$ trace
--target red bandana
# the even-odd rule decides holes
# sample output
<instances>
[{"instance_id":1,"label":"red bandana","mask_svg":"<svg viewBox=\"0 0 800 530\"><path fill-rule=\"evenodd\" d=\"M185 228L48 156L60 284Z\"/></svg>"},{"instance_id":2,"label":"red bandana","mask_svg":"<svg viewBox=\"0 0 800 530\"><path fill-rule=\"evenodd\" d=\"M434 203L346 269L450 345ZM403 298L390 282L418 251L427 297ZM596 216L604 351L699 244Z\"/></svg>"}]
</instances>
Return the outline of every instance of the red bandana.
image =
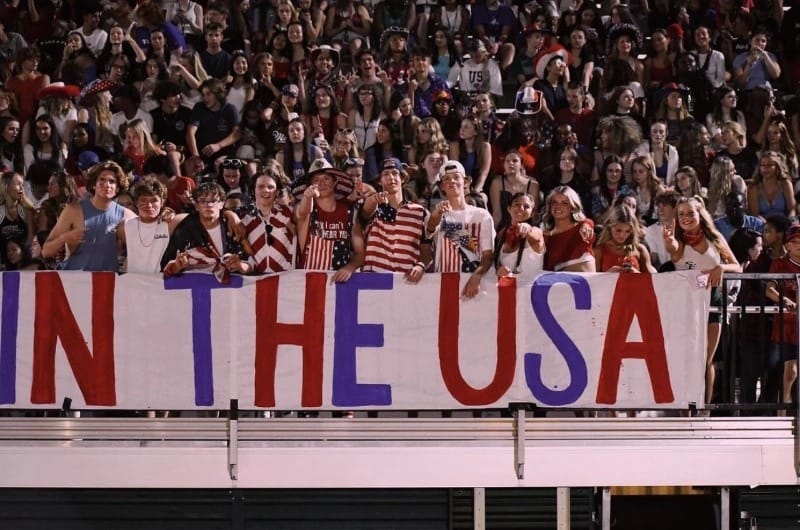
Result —
<instances>
[{"instance_id":1,"label":"red bandana","mask_svg":"<svg viewBox=\"0 0 800 530\"><path fill-rule=\"evenodd\" d=\"M509 226L506 230L504 243L510 247L514 248L518 246L520 239L519 228L517 224L514 224Z\"/></svg>"},{"instance_id":2,"label":"red bandana","mask_svg":"<svg viewBox=\"0 0 800 530\"><path fill-rule=\"evenodd\" d=\"M682 239L685 244L691 246L695 246L702 242L705 238L704 234L699 227L696 231L692 232L684 231L683 234Z\"/></svg>"}]
</instances>

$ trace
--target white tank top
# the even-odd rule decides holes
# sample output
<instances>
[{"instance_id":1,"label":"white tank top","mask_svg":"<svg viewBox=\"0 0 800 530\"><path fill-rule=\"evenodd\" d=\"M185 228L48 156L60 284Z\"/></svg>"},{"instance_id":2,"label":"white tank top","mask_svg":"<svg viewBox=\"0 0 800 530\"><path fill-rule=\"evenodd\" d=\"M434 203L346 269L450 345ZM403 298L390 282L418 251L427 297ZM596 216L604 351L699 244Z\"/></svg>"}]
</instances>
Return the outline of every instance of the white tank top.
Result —
<instances>
[{"instance_id":1,"label":"white tank top","mask_svg":"<svg viewBox=\"0 0 800 530\"><path fill-rule=\"evenodd\" d=\"M517 266L518 250L508 253L501 250L499 258L500 264L506 267L513 272L517 279L517 285L527 285L532 283L536 276L538 276L544 270L544 254L535 252L527 242L523 242L524 246L523 252L518 268ZM518 270L514 273L515 268Z\"/></svg>"},{"instance_id":2,"label":"white tank top","mask_svg":"<svg viewBox=\"0 0 800 530\"><path fill-rule=\"evenodd\" d=\"M169 241L168 224L163 222L142 223L138 217L126 221L124 225L127 253L127 263L126 272L131 273L158 273L160 269L160 262Z\"/></svg>"},{"instance_id":3,"label":"white tank top","mask_svg":"<svg viewBox=\"0 0 800 530\"><path fill-rule=\"evenodd\" d=\"M719 252L713 244L709 241L707 251L701 254L689 245L685 245L683 255L675 264L675 270L706 270L711 269L721 264L721 258Z\"/></svg>"},{"instance_id":4,"label":"white tank top","mask_svg":"<svg viewBox=\"0 0 800 530\"><path fill-rule=\"evenodd\" d=\"M247 93L245 85L238 87L230 87L227 94L227 102L233 105L241 116L243 108L246 102Z\"/></svg>"}]
</instances>

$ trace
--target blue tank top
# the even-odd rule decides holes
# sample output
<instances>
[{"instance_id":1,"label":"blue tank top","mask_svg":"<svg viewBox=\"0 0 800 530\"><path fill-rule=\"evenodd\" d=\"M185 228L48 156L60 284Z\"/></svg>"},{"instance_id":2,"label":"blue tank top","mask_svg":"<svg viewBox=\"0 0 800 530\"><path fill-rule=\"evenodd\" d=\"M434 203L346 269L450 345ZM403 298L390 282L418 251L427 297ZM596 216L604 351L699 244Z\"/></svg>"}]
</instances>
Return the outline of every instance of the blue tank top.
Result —
<instances>
[{"instance_id":1,"label":"blue tank top","mask_svg":"<svg viewBox=\"0 0 800 530\"><path fill-rule=\"evenodd\" d=\"M763 188L763 184L759 184L759 195L758 199L759 215L765 218L774 215L786 215L786 201L783 192L779 193L771 203L766 200Z\"/></svg>"},{"instance_id":2,"label":"blue tank top","mask_svg":"<svg viewBox=\"0 0 800 530\"><path fill-rule=\"evenodd\" d=\"M477 152L467 152L461 161L464 167L466 175L470 177L474 180L476 176L475 174L477 165Z\"/></svg>"},{"instance_id":3,"label":"blue tank top","mask_svg":"<svg viewBox=\"0 0 800 530\"><path fill-rule=\"evenodd\" d=\"M118 267L116 234L118 226L124 217L124 208L113 201L106 210L99 210L93 206L90 199L85 199L80 201L84 219L84 241L62 264L63 270L104 271L117 271Z\"/></svg>"},{"instance_id":4,"label":"blue tank top","mask_svg":"<svg viewBox=\"0 0 800 530\"><path fill-rule=\"evenodd\" d=\"M655 169L657 177L662 181L660 182L666 182L667 178L668 170L668 162L665 156L661 166L656 167Z\"/></svg>"},{"instance_id":5,"label":"blue tank top","mask_svg":"<svg viewBox=\"0 0 800 530\"><path fill-rule=\"evenodd\" d=\"M292 175L293 181L297 181L305 176L306 172L305 165L302 161L294 161L292 165Z\"/></svg>"}]
</instances>

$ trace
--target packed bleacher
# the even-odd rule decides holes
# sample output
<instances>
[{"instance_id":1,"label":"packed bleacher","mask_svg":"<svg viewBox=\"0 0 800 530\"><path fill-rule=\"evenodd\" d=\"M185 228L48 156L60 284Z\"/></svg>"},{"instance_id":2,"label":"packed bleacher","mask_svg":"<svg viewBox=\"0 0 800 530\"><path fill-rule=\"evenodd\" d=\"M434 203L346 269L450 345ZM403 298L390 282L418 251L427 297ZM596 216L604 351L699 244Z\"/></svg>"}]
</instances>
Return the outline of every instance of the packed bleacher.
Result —
<instances>
[{"instance_id":1,"label":"packed bleacher","mask_svg":"<svg viewBox=\"0 0 800 530\"><path fill-rule=\"evenodd\" d=\"M297 269L331 271L334 282L346 282L355 271L395 272L418 284L426 273L468 273L461 294L473 299L485 278L513 277L526 283L543 271L637 273L700 269L715 307L739 300L780 305L769 339L755 341L743 316L742 387L748 401L788 402L797 373L796 291L791 282L771 282L733 292L723 280L725 272L800 273L800 226L794 225L798 200L800 8L780 0L643 0L631 3L558 1L369 0L161 0L10 0L0 5L0 188L0 261L4 270L80 270L175 275L207 271L226 283L232 274L261 275ZM707 402L714 398L716 353L725 322L714 312L708 318Z\"/></svg>"}]
</instances>

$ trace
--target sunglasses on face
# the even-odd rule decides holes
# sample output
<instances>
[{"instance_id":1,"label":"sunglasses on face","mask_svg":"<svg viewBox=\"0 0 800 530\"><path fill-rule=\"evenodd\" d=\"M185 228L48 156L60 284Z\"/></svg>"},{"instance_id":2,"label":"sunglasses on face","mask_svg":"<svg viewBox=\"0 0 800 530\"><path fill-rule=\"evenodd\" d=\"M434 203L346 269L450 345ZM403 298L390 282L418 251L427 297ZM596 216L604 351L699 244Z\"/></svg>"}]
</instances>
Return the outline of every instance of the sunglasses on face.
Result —
<instances>
[{"instance_id":1,"label":"sunglasses on face","mask_svg":"<svg viewBox=\"0 0 800 530\"><path fill-rule=\"evenodd\" d=\"M225 169L240 169L244 166L244 162L239 159L226 159L221 163L221 167Z\"/></svg>"}]
</instances>

